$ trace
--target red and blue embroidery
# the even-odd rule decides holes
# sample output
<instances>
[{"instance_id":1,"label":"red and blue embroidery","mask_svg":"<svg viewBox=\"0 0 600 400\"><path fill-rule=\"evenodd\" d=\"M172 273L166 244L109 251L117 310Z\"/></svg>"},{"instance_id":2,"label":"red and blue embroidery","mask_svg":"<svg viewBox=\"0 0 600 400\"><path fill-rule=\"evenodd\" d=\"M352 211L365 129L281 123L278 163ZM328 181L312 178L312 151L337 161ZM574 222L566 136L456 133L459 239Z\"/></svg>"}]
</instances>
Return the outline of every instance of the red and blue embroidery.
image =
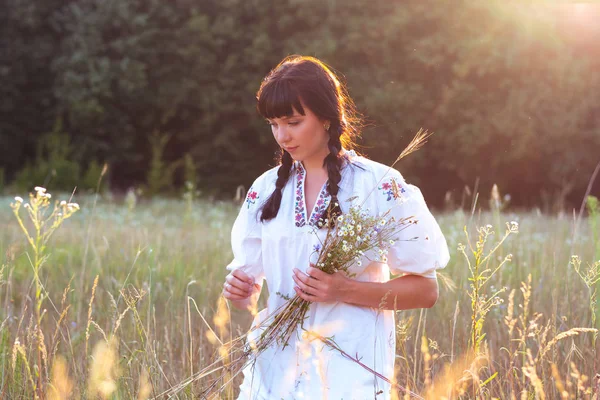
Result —
<instances>
[{"instance_id":1,"label":"red and blue embroidery","mask_svg":"<svg viewBox=\"0 0 600 400\"><path fill-rule=\"evenodd\" d=\"M329 193L325 184L320 193L311 216L309 224L312 226L317 226L319 219L323 217L327 208L329 204L330 198Z\"/></svg>"},{"instance_id":2,"label":"red and blue embroidery","mask_svg":"<svg viewBox=\"0 0 600 400\"><path fill-rule=\"evenodd\" d=\"M296 168L295 201L295 227L301 227L306 225L307 221L305 206L304 184L306 172L301 163L297 161ZM326 182L320 192L309 220L308 223L311 226L317 226L318 221L324 214L329 204L330 198Z\"/></svg>"},{"instance_id":3,"label":"red and blue embroidery","mask_svg":"<svg viewBox=\"0 0 600 400\"><path fill-rule=\"evenodd\" d=\"M301 164L297 162L297 169L295 191L295 225L298 227L304 226L306 222L305 212L304 205L303 186L305 175L305 171Z\"/></svg>"},{"instance_id":4,"label":"red and blue embroidery","mask_svg":"<svg viewBox=\"0 0 600 400\"><path fill-rule=\"evenodd\" d=\"M387 201L396 200L402 197L406 191L404 187L396 181L396 178L390 178L389 180L381 184L382 185L377 188L382 191L384 195L387 195Z\"/></svg>"},{"instance_id":5,"label":"red and blue embroidery","mask_svg":"<svg viewBox=\"0 0 600 400\"><path fill-rule=\"evenodd\" d=\"M259 198L259 196L257 192L252 189L254 188L251 187L248 192L245 202L247 203L248 208L250 208L250 205L254 205Z\"/></svg>"}]
</instances>

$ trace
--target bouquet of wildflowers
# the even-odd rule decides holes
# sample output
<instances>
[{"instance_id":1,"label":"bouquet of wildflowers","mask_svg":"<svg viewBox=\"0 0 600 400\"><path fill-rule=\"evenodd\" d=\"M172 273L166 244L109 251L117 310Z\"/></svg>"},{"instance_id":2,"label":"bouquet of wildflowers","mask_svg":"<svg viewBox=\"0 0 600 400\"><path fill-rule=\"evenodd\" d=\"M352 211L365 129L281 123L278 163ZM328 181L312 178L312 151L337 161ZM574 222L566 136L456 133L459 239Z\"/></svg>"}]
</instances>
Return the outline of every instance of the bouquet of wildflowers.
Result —
<instances>
[{"instance_id":1,"label":"bouquet of wildflowers","mask_svg":"<svg viewBox=\"0 0 600 400\"><path fill-rule=\"evenodd\" d=\"M396 242L398 233L417 221L411 216L399 220L389 215L389 211L383 215L373 216L360 206L351 206L348 212L336 217L336 225L332 228L328 228L324 241L314 249L318 256L315 267L329 274L341 271L352 277L351 269L353 265L361 266L364 260L387 262L387 248ZM284 309L275 316L273 321L262 333L256 343L258 350L265 345L271 345L274 340L285 348L289 343L290 336L303 321L311 303L296 295L290 299ZM319 220L322 225L329 226L329 218Z\"/></svg>"}]
</instances>

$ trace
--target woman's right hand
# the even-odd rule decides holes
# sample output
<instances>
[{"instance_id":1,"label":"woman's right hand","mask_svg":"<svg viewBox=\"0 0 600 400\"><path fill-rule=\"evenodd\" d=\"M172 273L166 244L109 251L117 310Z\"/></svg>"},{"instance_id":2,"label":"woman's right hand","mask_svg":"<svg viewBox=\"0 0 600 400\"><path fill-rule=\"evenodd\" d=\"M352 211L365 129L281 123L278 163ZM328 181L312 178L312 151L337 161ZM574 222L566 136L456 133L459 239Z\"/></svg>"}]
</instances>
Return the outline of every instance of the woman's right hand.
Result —
<instances>
[{"instance_id":1,"label":"woman's right hand","mask_svg":"<svg viewBox=\"0 0 600 400\"><path fill-rule=\"evenodd\" d=\"M226 298L233 301L239 301L247 299L261 289L260 285L255 283L254 278L244 272L240 269L236 269L227 275L222 294Z\"/></svg>"}]
</instances>

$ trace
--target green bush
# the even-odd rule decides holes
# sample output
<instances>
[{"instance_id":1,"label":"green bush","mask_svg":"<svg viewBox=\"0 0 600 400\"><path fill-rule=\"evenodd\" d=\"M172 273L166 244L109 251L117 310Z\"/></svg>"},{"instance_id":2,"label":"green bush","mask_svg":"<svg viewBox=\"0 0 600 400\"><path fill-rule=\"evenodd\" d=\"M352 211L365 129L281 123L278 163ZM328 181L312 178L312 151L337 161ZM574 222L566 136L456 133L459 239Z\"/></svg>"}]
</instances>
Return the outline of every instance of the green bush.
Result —
<instances>
[{"instance_id":1,"label":"green bush","mask_svg":"<svg viewBox=\"0 0 600 400\"><path fill-rule=\"evenodd\" d=\"M78 160L73 159L72 155L74 154L69 135L62 131L62 123L59 118L55 124L53 131L43 136L37 143L36 159L33 163L26 163L24 167L17 173L13 183L16 188L20 190L31 190L34 186L39 185L56 190L72 191L74 187L78 186L80 180L81 170Z\"/></svg>"}]
</instances>

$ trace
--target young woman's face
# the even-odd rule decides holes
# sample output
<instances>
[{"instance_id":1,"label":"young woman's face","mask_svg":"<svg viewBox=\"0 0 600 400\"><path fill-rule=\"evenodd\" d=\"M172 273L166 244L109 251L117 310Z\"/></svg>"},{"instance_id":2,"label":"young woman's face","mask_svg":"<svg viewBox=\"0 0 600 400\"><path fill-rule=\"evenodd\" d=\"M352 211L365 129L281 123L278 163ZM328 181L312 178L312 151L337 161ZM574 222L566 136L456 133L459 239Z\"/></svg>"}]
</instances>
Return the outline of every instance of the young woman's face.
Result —
<instances>
[{"instance_id":1,"label":"young woman's face","mask_svg":"<svg viewBox=\"0 0 600 400\"><path fill-rule=\"evenodd\" d=\"M293 116L269 119L268 121L271 126L272 132L276 141L284 150L288 151L294 160L301 161L320 156L325 157L329 152L328 147L329 135L324 126L325 121L322 121L303 104L305 115L301 115L296 109L293 109Z\"/></svg>"}]
</instances>

